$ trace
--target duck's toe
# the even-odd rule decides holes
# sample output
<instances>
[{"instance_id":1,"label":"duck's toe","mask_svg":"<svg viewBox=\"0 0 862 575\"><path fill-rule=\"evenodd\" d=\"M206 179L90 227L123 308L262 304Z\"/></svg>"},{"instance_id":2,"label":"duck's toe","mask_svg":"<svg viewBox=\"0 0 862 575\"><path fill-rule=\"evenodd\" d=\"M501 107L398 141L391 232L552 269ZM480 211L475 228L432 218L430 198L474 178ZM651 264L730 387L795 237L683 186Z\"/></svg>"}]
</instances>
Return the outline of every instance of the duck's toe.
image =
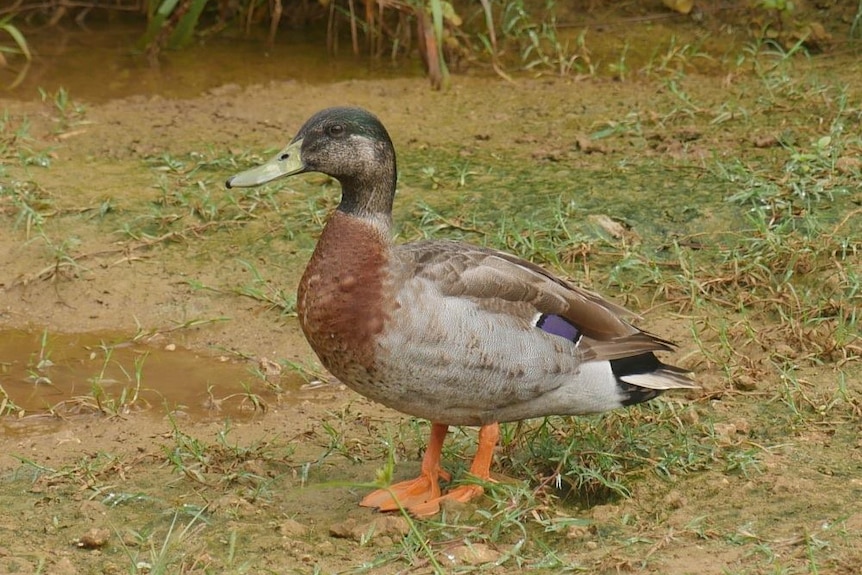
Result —
<instances>
[{"instance_id":1,"label":"duck's toe","mask_svg":"<svg viewBox=\"0 0 862 575\"><path fill-rule=\"evenodd\" d=\"M394 511L402 507L409 510L418 505L440 498L441 492L436 476L423 474L414 479L394 484L386 488L377 490L364 497L360 503L360 506L376 508L382 511Z\"/></svg>"},{"instance_id":2,"label":"duck's toe","mask_svg":"<svg viewBox=\"0 0 862 575\"><path fill-rule=\"evenodd\" d=\"M431 517L440 511L441 505L448 501L452 501L460 503L467 503L483 495L484 489L478 485L472 484L457 487L441 496L431 500L413 505L405 506L412 515L419 518Z\"/></svg>"}]
</instances>

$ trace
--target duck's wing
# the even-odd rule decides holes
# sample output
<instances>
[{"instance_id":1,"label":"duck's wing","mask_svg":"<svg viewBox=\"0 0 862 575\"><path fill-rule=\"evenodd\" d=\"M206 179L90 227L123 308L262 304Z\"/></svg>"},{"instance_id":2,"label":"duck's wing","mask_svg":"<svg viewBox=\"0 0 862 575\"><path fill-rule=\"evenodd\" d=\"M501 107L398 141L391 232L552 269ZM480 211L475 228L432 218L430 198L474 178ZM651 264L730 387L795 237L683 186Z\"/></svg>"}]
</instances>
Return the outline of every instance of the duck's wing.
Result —
<instances>
[{"instance_id":1,"label":"duck's wing","mask_svg":"<svg viewBox=\"0 0 862 575\"><path fill-rule=\"evenodd\" d=\"M577 342L583 361L615 360L657 351L669 351L675 348L672 343L636 328L624 319L635 314L591 291L574 286L534 264L503 252L455 242L427 241L401 245L394 252L410 269L404 271L414 278L432 281L443 296L469 299L485 311L518 318L526 329L539 329Z\"/></svg>"}]
</instances>

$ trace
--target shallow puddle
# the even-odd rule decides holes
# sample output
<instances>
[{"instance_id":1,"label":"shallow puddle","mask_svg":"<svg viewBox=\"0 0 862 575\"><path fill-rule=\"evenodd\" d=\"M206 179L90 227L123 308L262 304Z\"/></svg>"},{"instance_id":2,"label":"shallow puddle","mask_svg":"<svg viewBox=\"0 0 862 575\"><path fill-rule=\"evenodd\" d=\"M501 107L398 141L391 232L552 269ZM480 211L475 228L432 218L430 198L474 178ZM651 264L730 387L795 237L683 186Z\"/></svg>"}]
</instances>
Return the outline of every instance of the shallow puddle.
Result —
<instances>
[{"instance_id":1,"label":"shallow puddle","mask_svg":"<svg viewBox=\"0 0 862 575\"><path fill-rule=\"evenodd\" d=\"M252 414L275 402L295 400L298 392L308 388L297 375L281 373L280 367L273 363L263 366L237 362L225 357L205 356L166 343L159 347L136 342L115 334L64 334L17 330L0 330L0 408L3 414L18 415L19 421L40 415L68 416L94 414L115 415L144 411L160 415L168 413L197 419ZM14 418L3 418L6 432L22 427L14 425Z\"/></svg>"},{"instance_id":2,"label":"shallow puddle","mask_svg":"<svg viewBox=\"0 0 862 575\"><path fill-rule=\"evenodd\" d=\"M226 31L199 41L182 50L164 51L156 62L149 59L137 45L145 30L140 22L106 22L93 19L86 28L57 26L40 29L25 29L24 33L34 53L34 59L18 85L3 95L21 99L34 99L42 90L50 99L62 87L76 100L99 102L136 95L189 98L225 84L249 85L288 80L306 83L321 83L364 78L421 77L422 69L418 60L390 60L355 56L348 47L343 47L334 55L327 51L325 42L292 32L279 34L270 47L260 29L248 36L238 31ZM11 67L7 69L0 68L0 85L9 86L21 69Z\"/></svg>"}]
</instances>

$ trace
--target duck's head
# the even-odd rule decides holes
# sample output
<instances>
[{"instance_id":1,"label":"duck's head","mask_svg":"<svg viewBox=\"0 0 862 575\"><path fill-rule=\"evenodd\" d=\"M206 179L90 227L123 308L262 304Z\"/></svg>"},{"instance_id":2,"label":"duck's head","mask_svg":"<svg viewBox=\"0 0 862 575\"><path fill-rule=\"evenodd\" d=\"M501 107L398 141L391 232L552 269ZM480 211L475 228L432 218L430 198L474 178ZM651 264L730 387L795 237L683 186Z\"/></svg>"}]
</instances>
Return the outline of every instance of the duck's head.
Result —
<instances>
[{"instance_id":1,"label":"duck's head","mask_svg":"<svg viewBox=\"0 0 862 575\"><path fill-rule=\"evenodd\" d=\"M266 163L231 177L226 182L226 188L257 186L280 178L308 172L319 172L337 179L342 184L342 201L338 209L350 213L391 213L392 201L395 192L396 166L394 148L388 133L377 117L362 108L336 107L322 110L314 115L306 122L288 145Z\"/></svg>"}]
</instances>

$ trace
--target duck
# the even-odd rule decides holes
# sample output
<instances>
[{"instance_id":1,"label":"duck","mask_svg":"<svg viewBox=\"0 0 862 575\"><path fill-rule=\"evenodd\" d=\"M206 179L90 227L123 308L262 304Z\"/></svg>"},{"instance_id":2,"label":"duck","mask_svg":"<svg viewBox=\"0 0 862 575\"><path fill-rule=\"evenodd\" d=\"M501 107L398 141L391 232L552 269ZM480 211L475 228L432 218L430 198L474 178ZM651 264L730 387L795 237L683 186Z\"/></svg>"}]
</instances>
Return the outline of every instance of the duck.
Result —
<instances>
[{"instance_id":1,"label":"duck","mask_svg":"<svg viewBox=\"0 0 862 575\"><path fill-rule=\"evenodd\" d=\"M667 390L697 388L688 370L661 362L655 353L675 350L674 343L635 327L629 320L637 315L599 295L561 279L538 265L502 251L444 239L395 243L392 216L397 180L396 153L388 131L373 113L358 107L333 107L317 112L305 122L287 146L267 162L228 178L226 188L258 186L277 179L313 172L322 173L340 182L341 201L328 217L298 286L296 308L299 325L320 362L334 377L359 394L392 409L430 422L430 434L418 477L375 490L363 498L359 505L383 511L405 510L418 518L436 515L445 500L465 503L480 497L491 478L490 471L502 423L545 417L593 414L649 401ZM441 464L441 451L450 426L478 426L478 446L468 470L475 480L462 483L443 493L439 482L452 480Z\"/></svg>"}]
</instances>

